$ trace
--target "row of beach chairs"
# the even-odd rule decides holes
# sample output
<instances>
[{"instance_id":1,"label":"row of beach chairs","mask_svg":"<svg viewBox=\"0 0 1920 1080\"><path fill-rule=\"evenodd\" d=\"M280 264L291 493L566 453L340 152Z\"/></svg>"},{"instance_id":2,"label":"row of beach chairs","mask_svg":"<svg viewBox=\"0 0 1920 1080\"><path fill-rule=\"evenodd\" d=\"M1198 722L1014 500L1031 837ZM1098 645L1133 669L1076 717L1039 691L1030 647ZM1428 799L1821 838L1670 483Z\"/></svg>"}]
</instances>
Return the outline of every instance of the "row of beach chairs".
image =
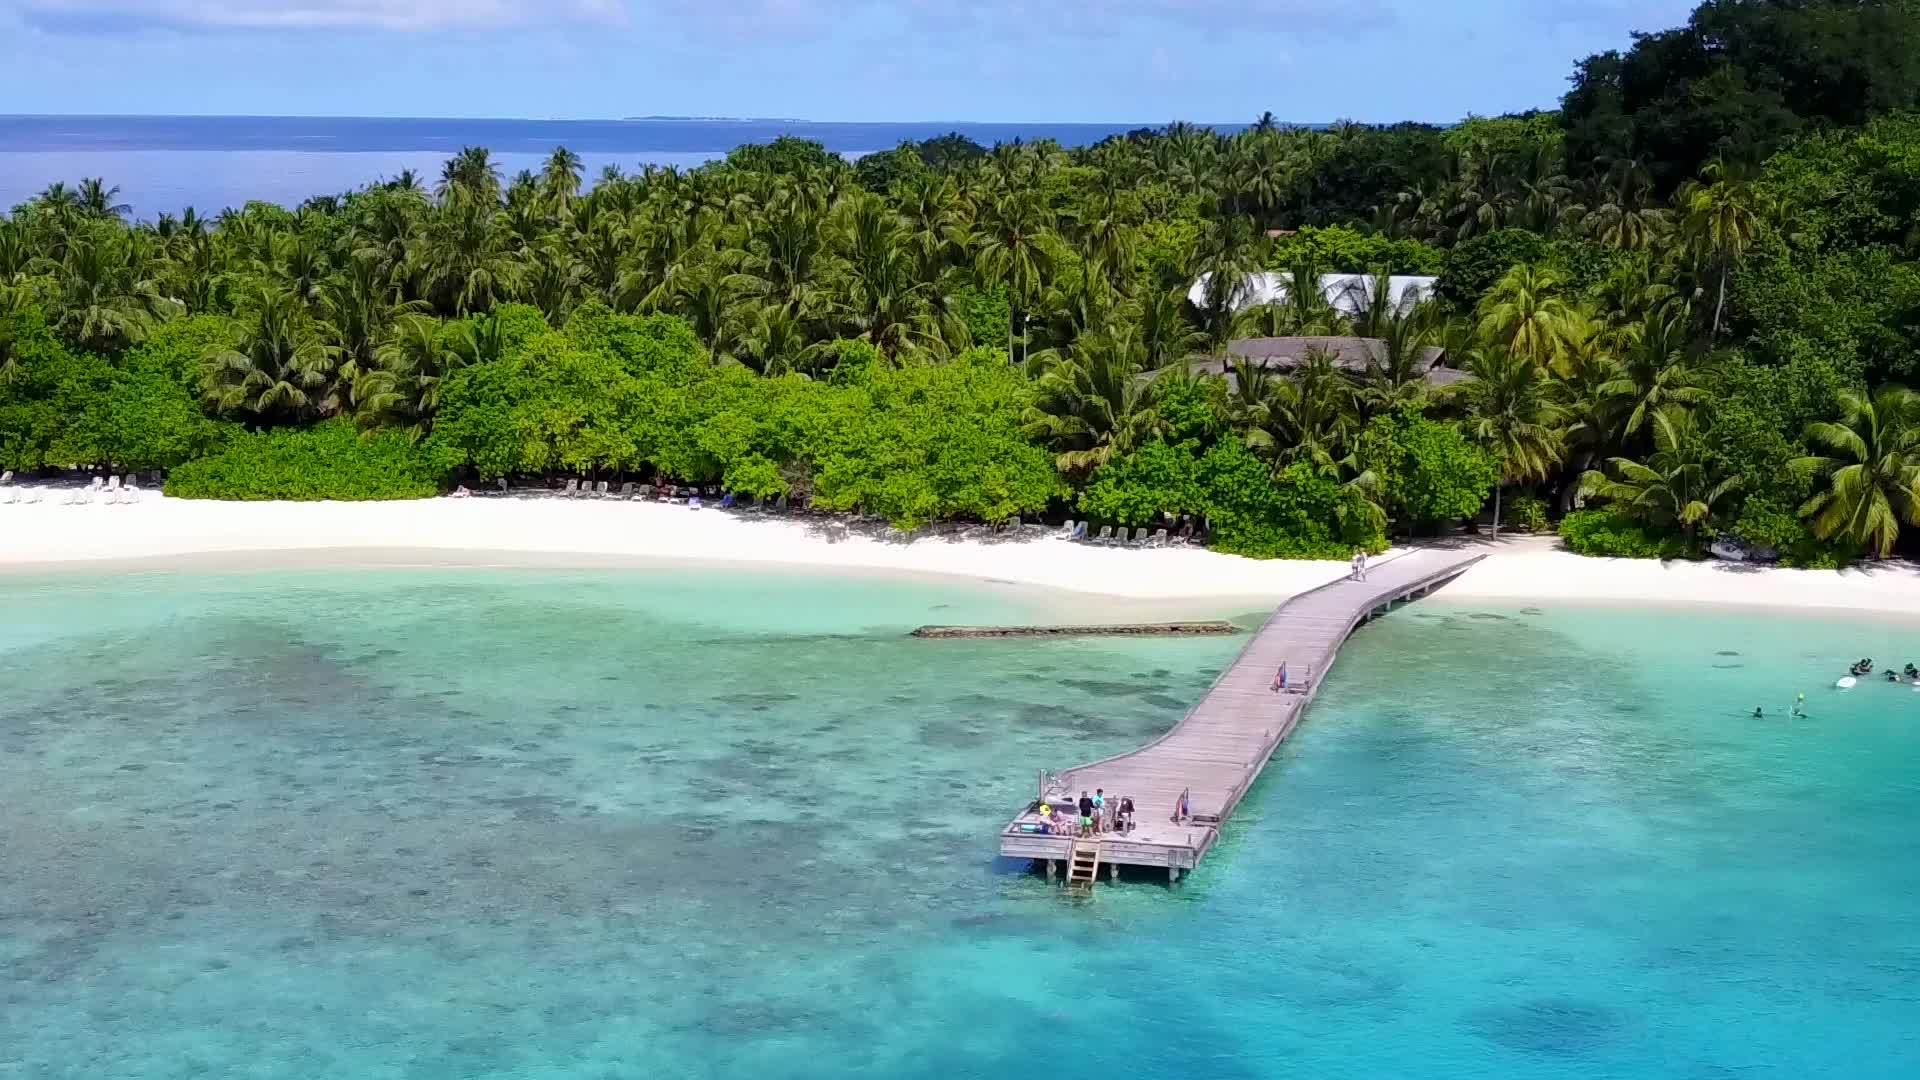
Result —
<instances>
[{"instance_id":1,"label":"row of beach chairs","mask_svg":"<svg viewBox=\"0 0 1920 1080\"><path fill-rule=\"evenodd\" d=\"M66 490L59 501L63 505L87 505L99 501L108 504L136 503L140 501L141 491L133 476L122 477L117 475L108 478L94 477L86 487ZM21 487L13 484L13 472L0 473L0 504L35 504L44 501L45 497L57 489L34 487Z\"/></svg>"},{"instance_id":2,"label":"row of beach chairs","mask_svg":"<svg viewBox=\"0 0 1920 1080\"><path fill-rule=\"evenodd\" d=\"M686 504L694 509L702 506L702 494L700 488L671 486L660 488L646 483L625 482L617 489L612 489L608 481L584 481L570 478L560 494L561 498L606 498L643 501L656 500ZM718 505L724 509L734 508L736 501L732 492L724 492ZM787 496L781 495L776 502L763 504L777 510L787 510Z\"/></svg>"},{"instance_id":3,"label":"row of beach chairs","mask_svg":"<svg viewBox=\"0 0 1920 1080\"><path fill-rule=\"evenodd\" d=\"M1101 546L1144 548L1154 548L1186 544L1186 540L1179 537L1169 537L1169 530L1162 528L1150 532L1145 526L1134 530L1130 537L1128 527L1102 526L1097 535L1088 536L1089 522L1068 521L1063 527L1059 535L1062 539Z\"/></svg>"}]
</instances>

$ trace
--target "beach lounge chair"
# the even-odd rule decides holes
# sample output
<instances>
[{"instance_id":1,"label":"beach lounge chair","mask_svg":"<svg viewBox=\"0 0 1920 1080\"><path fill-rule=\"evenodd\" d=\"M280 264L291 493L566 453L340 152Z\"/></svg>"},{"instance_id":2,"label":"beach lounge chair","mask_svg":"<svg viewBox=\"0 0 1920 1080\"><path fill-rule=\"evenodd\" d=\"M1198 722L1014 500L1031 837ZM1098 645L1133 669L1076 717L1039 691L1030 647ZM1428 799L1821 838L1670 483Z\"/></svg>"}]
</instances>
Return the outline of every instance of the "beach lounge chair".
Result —
<instances>
[{"instance_id":1,"label":"beach lounge chair","mask_svg":"<svg viewBox=\"0 0 1920 1080\"><path fill-rule=\"evenodd\" d=\"M139 503L141 491L131 474L122 488L121 501L128 504Z\"/></svg>"},{"instance_id":2,"label":"beach lounge chair","mask_svg":"<svg viewBox=\"0 0 1920 1080\"><path fill-rule=\"evenodd\" d=\"M1088 523L1085 521L1080 521L1076 525L1070 539L1075 542L1083 542L1087 539Z\"/></svg>"},{"instance_id":3,"label":"beach lounge chair","mask_svg":"<svg viewBox=\"0 0 1920 1080\"><path fill-rule=\"evenodd\" d=\"M1155 531L1148 542L1148 546L1157 548L1166 546L1168 538L1168 529L1162 528Z\"/></svg>"},{"instance_id":4,"label":"beach lounge chair","mask_svg":"<svg viewBox=\"0 0 1920 1080\"><path fill-rule=\"evenodd\" d=\"M110 477L104 489L105 495L104 503L111 504L119 503L122 478L118 475Z\"/></svg>"},{"instance_id":5,"label":"beach lounge chair","mask_svg":"<svg viewBox=\"0 0 1920 1080\"><path fill-rule=\"evenodd\" d=\"M593 489L593 493L595 497L604 498L609 494L610 486L608 482L603 480L594 484Z\"/></svg>"},{"instance_id":6,"label":"beach lounge chair","mask_svg":"<svg viewBox=\"0 0 1920 1080\"><path fill-rule=\"evenodd\" d=\"M0 473L0 486L11 485L14 475L13 471L9 470Z\"/></svg>"},{"instance_id":7,"label":"beach lounge chair","mask_svg":"<svg viewBox=\"0 0 1920 1080\"><path fill-rule=\"evenodd\" d=\"M1112 539L1113 527L1109 525L1103 526L1093 543L1100 545L1109 545Z\"/></svg>"},{"instance_id":8,"label":"beach lounge chair","mask_svg":"<svg viewBox=\"0 0 1920 1080\"><path fill-rule=\"evenodd\" d=\"M577 495L579 487L579 482L577 478L569 479L562 493L562 498L571 498Z\"/></svg>"},{"instance_id":9,"label":"beach lounge chair","mask_svg":"<svg viewBox=\"0 0 1920 1080\"><path fill-rule=\"evenodd\" d=\"M636 486L634 482L624 482L618 494L618 498L625 500L631 500L633 496Z\"/></svg>"},{"instance_id":10,"label":"beach lounge chair","mask_svg":"<svg viewBox=\"0 0 1920 1080\"><path fill-rule=\"evenodd\" d=\"M1146 546L1149 534L1149 530L1145 527L1140 527L1135 530L1132 542L1132 547L1139 548Z\"/></svg>"},{"instance_id":11,"label":"beach lounge chair","mask_svg":"<svg viewBox=\"0 0 1920 1080\"><path fill-rule=\"evenodd\" d=\"M1076 527L1076 522L1071 519L1065 522L1059 535L1061 539L1071 540L1074 538Z\"/></svg>"}]
</instances>

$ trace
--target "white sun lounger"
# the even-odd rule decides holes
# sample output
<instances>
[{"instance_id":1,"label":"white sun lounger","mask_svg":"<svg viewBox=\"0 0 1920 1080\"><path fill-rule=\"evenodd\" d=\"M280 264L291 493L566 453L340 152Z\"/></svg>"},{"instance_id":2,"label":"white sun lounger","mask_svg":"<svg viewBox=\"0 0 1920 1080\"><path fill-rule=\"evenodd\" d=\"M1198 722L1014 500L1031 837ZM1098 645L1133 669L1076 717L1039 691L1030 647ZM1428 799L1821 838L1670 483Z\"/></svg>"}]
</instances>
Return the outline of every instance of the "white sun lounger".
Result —
<instances>
[{"instance_id":1,"label":"white sun lounger","mask_svg":"<svg viewBox=\"0 0 1920 1080\"><path fill-rule=\"evenodd\" d=\"M120 495L122 480L121 476L115 475L109 479L104 489L105 493L105 504L117 504L120 500Z\"/></svg>"},{"instance_id":2,"label":"white sun lounger","mask_svg":"<svg viewBox=\"0 0 1920 1080\"><path fill-rule=\"evenodd\" d=\"M570 478L567 482L566 486L562 493L562 498L571 498L577 496L579 489L579 480L576 478Z\"/></svg>"}]
</instances>

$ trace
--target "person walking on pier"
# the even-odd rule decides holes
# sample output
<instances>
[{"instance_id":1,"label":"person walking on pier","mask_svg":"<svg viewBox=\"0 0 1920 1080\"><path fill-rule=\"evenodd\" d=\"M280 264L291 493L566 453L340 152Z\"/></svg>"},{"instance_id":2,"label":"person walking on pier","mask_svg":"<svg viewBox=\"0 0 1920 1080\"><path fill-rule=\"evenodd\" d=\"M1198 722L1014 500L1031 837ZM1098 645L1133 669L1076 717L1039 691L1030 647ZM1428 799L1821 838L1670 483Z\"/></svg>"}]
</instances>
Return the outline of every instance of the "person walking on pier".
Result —
<instances>
[{"instance_id":1,"label":"person walking on pier","mask_svg":"<svg viewBox=\"0 0 1920 1080\"><path fill-rule=\"evenodd\" d=\"M1271 686L1272 692L1279 693L1287 691L1289 682L1289 676L1286 662L1283 660L1279 666Z\"/></svg>"}]
</instances>

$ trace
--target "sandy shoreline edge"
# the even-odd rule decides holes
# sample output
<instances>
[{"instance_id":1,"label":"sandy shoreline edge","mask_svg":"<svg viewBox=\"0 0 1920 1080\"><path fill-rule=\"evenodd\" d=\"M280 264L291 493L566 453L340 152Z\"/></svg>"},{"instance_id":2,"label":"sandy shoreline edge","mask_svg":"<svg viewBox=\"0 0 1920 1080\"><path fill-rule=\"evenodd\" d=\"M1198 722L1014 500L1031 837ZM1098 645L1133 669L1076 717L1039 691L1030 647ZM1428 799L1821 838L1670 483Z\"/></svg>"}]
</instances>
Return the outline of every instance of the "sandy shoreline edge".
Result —
<instances>
[{"instance_id":1,"label":"sandy shoreline edge","mask_svg":"<svg viewBox=\"0 0 1920 1080\"><path fill-rule=\"evenodd\" d=\"M1101 618L1154 614L1176 617L1259 610L1346 573L1344 562L1257 561L1197 549L1129 550L1070 544L1039 528L1008 534L977 528L945 528L909 535L849 519L698 510L663 504L540 498L440 499L390 503L231 503L178 500L150 494L139 505L0 505L0 574L18 575L339 567L410 567L566 569L658 569L679 566L801 574L836 573L927 580L965 580L1049 598L1062 611L1082 603ZM1446 589L1445 597L1518 603L1557 602L1661 608L1705 605L1779 611L1920 616L1920 569L1904 562L1844 571L1753 569L1722 564L1589 559L1561 550L1551 537L1453 542L1487 552L1488 558Z\"/></svg>"}]
</instances>

